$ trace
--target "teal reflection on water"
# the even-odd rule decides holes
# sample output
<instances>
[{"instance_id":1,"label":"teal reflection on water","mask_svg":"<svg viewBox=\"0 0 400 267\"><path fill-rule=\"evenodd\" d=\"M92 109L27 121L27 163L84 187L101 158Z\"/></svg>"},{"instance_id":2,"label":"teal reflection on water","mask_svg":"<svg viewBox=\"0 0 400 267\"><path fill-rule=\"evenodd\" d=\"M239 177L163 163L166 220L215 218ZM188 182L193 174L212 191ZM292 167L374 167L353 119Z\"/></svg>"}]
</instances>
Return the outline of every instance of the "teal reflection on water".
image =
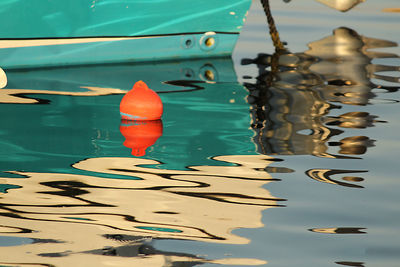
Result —
<instances>
[{"instance_id":1,"label":"teal reflection on water","mask_svg":"<svg viewBox=\"0 0 400 267\"><path fill-rule=\"evenodd\" d=\"M248 107L245 99L247 91L238 82L230 59L218 59L211 61L203 61L172 63L70 68L50 70L8 71L9 82L5 90L9 90L15 104L4 105L2 109L4 121L3 134L2 151L7 161L2 161L2 170L21 170L20 160L24 160L23 169L35 171L45 168L55 171L67 170L65 160L72 162L91 157L106 156L128 156L130 151L121 146L124 140L119 130L120 119L119 110L119 103L125 90L129 90L137 79L145 80L153 90L159 92L165 107L163 119L164 127L164 134L147 153L147 157L154 158L162 157L164 162L168 167L181 169L188 165L207 163L212 156L220 154L248 154L255 150L251 140L252 130L242 131L249 127ZM87 87L95 87L100 97L91 97ZM163 82L183 80L188 82L179 86ZM27 99L31 100L30 104L22 104ZM212 75L209 82L205 75Z\"/></svg>"},{"instance_id":2,"label":"teal reflection on water","mask_svg":"<svg viewBox=\"0 0 400 267\"><path fill-rule=\"evenodd\" d=\"M231 59L219 59L211 61L204 61L132 65L72 68L49 70L7 71L9 82L5 90L10 90L9 94L13 96L15 104L4 105L2 109L4 121L2 151L2 169L21 169L19 161L24 160L24 169L35 170L51 169L60 171L65 170L65 160L72 162L91 157L104 156L129 156L129 150L120 145L124 140L119 130L120 119L119 104L125 90L129 90L138 79L146 81L152 89L160 93L165 109L163 118L164 128L163 135L147 153L146 157L157 158L162 157L164 163L173 168L183 168L187 165L202 164L213 156L220 154L248 154L255 150L251 142L252 130L247 130L249 122L248 106L245 100L247 91L237 82ZM97 91L98 97L91 97L86 87L106 88ZM184 84L178 86L164 82L186 80ZM204 75L212 75L209 82ZM26 99L31 100L30 104L23 104ZM38 161L47 163L38 166ZM112 80L107 73L112 73ZM27 83L31 79L35 83Z\"/></svg>"},{"instance_id":3,"label":"teal reflection on water","mask_svg":"<svg viewBox=\"0 0 400 267\"><path fill-rule=\"evenodd\" d=\"M9 184L0 184L0 192L3 193L7 193L7 191L11 189L16 189L21 187L15 185Z\"/></svg>"},{"instance_id":4,"label":"teal reflection on water","mask_svg":"<svg viewBox=\"0 0 400 267\"><path fill-rule=\"evenodd\" d=\"M170 228L154 227L147 227L141 226L143 227L137 227L135 228L141 229L154 231L165 232L170 232L177 233L182 232L182 231L175 229Z\"/></svg>"}]
</instances>

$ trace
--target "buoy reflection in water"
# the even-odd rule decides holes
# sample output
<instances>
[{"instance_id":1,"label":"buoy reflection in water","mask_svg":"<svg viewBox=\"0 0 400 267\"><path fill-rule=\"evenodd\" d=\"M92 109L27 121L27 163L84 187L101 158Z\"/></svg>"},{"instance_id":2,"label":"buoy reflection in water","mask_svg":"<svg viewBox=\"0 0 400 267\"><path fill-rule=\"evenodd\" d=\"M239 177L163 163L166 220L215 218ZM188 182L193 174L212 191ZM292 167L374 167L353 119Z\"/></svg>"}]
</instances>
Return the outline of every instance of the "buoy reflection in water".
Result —
<instances>
[{"instance_id":1,"label":"buoy reflection in water","mask_svg":"<svg viewBox=\"0 0 400 267\"><path fill-rule=\"evenodd\" d=\"M132 156L144 156L147 148L155 144L158 138L162 136L163 130L163 125L161 120L141 121L121 120L120 130L121 134L126 138L123 144L126 147L132 149Z\"/></svg>"}]
</instances>

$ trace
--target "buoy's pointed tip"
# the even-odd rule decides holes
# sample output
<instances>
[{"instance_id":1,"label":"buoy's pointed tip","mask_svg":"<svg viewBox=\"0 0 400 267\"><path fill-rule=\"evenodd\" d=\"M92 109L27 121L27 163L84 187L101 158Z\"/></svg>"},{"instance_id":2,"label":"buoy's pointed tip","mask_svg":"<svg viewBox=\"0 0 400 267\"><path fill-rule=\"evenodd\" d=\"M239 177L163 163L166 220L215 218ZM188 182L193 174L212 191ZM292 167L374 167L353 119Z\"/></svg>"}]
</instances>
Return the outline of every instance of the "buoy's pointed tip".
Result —
<instances>
[{"instance_id":1,"label":"buoy's pointed tip","mask_svg":"<svg viewBox=\"0 0 400 267\"><path fill-rule=\"evenodd\" d=\"M132 89L135 88L149 88L145 82L141 80L137 81L134 85Z\"/></svg>"}]
</instances>

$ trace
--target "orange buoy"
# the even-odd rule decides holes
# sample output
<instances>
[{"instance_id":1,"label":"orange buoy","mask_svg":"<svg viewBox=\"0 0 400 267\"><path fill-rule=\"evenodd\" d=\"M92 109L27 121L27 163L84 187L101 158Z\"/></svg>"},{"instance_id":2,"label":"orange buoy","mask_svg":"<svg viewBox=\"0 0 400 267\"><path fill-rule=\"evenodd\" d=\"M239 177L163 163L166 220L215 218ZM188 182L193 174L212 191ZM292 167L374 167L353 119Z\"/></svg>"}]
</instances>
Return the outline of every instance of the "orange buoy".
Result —
<instances>
[{"instance_id":1,"label":"orange buoy","mask_svg":"<svg viewBox=\"0 0 400 267\"><path fill-rule=\"evenodd\" d=\"M123 144L126 147L132 149L132 156L144 156L146 149L154 144L162 134L163 130L162 120L143 121L121 120L120 130L121 134L126 138Z\"/></svg>"},{"instance_id":2,"label":"orange buoy","mask_svg":"<svg viewBox=\"0 0 400 267\"><path fill-rule=\"evenodd\" d=\"M120 103L120 112L122 119L131 120L157 120L161 118L163 111L163 106L160 98L157 93L152 90L142 81L138 81L129 92L125 94Z\"/></svg>"}]
</instances>

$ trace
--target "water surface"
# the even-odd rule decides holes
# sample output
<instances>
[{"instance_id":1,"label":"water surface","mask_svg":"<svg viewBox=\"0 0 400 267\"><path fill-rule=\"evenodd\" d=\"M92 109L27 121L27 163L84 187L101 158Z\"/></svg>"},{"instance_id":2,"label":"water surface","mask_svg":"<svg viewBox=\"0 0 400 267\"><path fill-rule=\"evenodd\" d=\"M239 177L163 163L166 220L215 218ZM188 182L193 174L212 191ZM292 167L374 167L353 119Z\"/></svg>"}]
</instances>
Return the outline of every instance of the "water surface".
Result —
<instances>
[{"instance_id":1,"label":"water surface","mask_svg":"<svg viewBox=\"0 0 400 267\"><path fill-rule=\"evenodd\" d=\"M396 0L366 1L343 13L312 0L286 2L274 1L271 5L276 26L287 50L276 52L269 37L266 19L258 1L254 2L232 58L204 59L188 61L7 71L8 85L0 91L2 126L0 130L1 209L0 232L1 266L238 266L398 266L400 251L398 172L399 144L397 134L400 124L397 114L399 95L399 13L386 11L399 6ZM165 111L162 120L154 124L126 125L120 120L119 103L123 95L138 80L142 80L161 95ZM132 156L132 139L137 131L146 131L155 138L143 157Z\"/></svg>"}]
</instances>

